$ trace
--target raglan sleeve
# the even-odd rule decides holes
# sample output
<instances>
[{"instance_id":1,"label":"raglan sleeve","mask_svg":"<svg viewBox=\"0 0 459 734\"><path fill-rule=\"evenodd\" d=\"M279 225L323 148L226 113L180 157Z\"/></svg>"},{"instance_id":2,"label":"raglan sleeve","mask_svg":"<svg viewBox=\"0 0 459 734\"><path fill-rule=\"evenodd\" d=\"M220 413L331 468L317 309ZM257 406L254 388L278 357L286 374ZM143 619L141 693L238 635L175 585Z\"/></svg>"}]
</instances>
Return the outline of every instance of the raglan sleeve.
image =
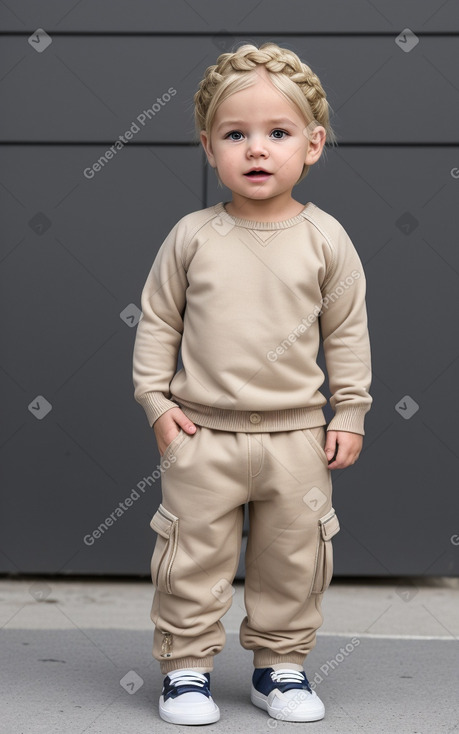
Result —
<instances>
[{"instance_id":1,"label":"raglan sleeve","mask_svg":"<svg viewBox=\"0 0 459 734\"><path fill-rule=\"evenodd\" d=\"M142 316L138 322L133 353L133 370L134 398L144 408L150 427L165 411L178 406L170 399L171 395L169 387L176 370L183 329L183 317L186 304L187 275L184 267L183 256L186 230L179 221L169 233L157 253L141 294L141 306Z\"/></svg>"},{"instance_id":2,"label":"raglan sleeve","mask_svg":"<svg viewBox=\"0 0 459 734\"><path fill-rule=\"evenodd\" d=\"M332 257L321 288L322 296L321 314L319 318L329 385L331 396L329 401L334 414L326 430L349 431L365 435L364 426L365 415L370 410L373 399L369 392L372 378L371 354L366 303L366 279L361 260L346 230L339 223L337 230L331 241L332 249Z\"/></svg>"}]
</instances>

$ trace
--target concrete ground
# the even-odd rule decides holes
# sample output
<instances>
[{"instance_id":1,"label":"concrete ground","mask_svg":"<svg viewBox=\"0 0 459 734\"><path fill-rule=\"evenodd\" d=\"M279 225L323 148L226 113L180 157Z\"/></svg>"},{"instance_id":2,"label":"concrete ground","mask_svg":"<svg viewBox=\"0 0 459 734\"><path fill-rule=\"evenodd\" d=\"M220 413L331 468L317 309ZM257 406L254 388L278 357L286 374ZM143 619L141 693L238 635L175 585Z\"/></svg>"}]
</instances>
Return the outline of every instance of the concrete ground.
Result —
<instances>
[{"instance_id":1,"label":"concrete ground","mask_svg":"<svg viewBox=\"0 0 459 734\"><path fill-rule=\"evenodd\" d=\"M250 703L252 653L241 648L238 637L240 623L245 614L242 582L235 582L232 607L222 618L227 636L226 646L216 658L211 678L211 692L222 713L219 723L200 727L175 726L162 721L158 714L158 701L163 677L151 653L153 626L149 617L153 588L149 580L24 578L0 578L1 669L2 673L0 734L81 734L170 732L261 732L307 729L312 734L345 734L353 732L412 734L459 733L458 671L459 667L459 579L436 578L392 580L334 580L323 601L325 621L318 634L317 644L305 663L306 674L327 707L325 720L311 724L278 722Z\"/></svg>"}]
</instances>

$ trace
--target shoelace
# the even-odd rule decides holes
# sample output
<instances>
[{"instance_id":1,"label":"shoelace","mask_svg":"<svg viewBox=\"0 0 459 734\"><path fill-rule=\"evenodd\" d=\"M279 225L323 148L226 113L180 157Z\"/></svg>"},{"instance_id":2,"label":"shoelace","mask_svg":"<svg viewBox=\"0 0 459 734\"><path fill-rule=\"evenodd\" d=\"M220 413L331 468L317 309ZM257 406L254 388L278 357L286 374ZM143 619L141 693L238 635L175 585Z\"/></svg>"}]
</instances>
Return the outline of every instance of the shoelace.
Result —
<instances>
[{"instance_id":1,"label":"shoelace","mask_svg":"<svg viewBox=\"0 0 459 734\"><path fill-rule=\"evenodd\" d=\"M184 672L173 677L169 676L172 685L177 687L181 685L197 685L203 687L207 684L207 680L203 674L198 672L194 673L186 673Z\"/></svg>"},{"instance_id":2,"label":"shoelace","mask_svg":"<svg viewBox=\"0 0 459 734\"><path fill-rule=\"evenodd\" d=\"M280 669L272 671L270 675L273 681L280 683L285 683L289 682L298 683L303 683L305 679L304 673L301 671L297 671L290 669Z\"/></svg>"}]
</instances>

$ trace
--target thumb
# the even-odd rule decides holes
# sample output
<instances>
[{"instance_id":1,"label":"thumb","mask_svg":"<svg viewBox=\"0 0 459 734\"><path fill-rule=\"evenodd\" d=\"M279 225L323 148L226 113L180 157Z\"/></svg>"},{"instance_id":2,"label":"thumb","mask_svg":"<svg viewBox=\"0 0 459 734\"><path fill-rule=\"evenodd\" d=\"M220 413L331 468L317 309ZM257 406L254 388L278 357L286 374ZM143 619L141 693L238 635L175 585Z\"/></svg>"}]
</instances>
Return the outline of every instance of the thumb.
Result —
<instances>
[{"instance_id":1,"label":"thumb","mask_svg":"<svg viewBox=\"0 0 459 734\"><path fill-rule=\"evenodd\" d=\"M186 416L184 414L183 419L181 416L176 418L176 421L181 428L187 433L191 433L192 434L196 431L196 427L194 423Z\"/></svg>"},{"instance_id":2,"label":"thumb","mask_svg":"<svg viewBox=\"0 0 459 734\"><path fill-rule=\"evenodd\" d=\"M337 439L333 432L328 432L326 442L324 449L325 453L327 454L328 458L332 458L334 456L336 448L336 443Z\"/></svg>"}]
</instances>

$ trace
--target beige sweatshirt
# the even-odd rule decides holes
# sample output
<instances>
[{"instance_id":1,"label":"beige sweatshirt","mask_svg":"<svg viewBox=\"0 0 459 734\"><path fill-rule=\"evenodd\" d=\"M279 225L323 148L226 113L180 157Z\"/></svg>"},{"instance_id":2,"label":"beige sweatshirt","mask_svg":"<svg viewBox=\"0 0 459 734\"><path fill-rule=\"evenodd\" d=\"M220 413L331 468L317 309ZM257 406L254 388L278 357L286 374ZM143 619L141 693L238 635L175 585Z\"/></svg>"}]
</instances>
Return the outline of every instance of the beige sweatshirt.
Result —
<instances>
[{"instance_id":1,"label":"beige sweatshirt","mask_svg":"<svg viewBox=\"0 0 459 734\"><path fill-rule=\"evenodd\" d=\"M335 218L309 201L298 216L278 222L256 222L230 216L223 202L186 215L178 221L159 248L141 295L142 316L138 324L133 357L134 398L144 407L150 427L167 410L179 406L194 423L214 429L251 432L289 430L327 425L322 407L328 402L320 390L325 375L316 362L321 336L334 415L326 429L350 431L364 435L364 417L370 406L371 362L365 298L366 284L362 263L345 229ZM176 371L180 346L183 368Z\"/></svg>"}]
</instances>

